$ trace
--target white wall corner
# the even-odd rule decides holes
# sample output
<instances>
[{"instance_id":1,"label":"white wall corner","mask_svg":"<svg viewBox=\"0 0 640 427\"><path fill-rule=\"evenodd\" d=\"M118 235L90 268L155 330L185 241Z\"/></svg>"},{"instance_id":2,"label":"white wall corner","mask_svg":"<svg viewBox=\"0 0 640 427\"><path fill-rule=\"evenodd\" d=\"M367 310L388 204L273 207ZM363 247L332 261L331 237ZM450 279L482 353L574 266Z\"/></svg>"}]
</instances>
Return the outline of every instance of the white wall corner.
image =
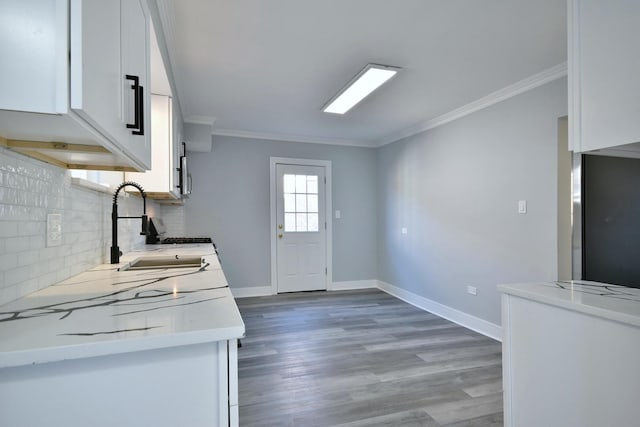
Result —
<instances>
[{"instance_id":1,"label":"white wall corner","mask_svg":"<svg viewBox=\"0 0 640 427\"><path fill-rule=\"evenodd\" d=\"M229 288L235 298L241 298L254 297L267 296L272 295L272 288L269 284L265 286L251 287L231 287Z\"/></svg>"},{"instance_id":2,"label":"white wall corner","mask_svg":"<svg viewBox=\"0 0 640 427\"><path fill-rule=\"evenodd\" d=\"M327 290L330 291L351 290L364 289L378 288L378 281L373 279L371 280L345 281L337 282L332 282Z\"/></svg>"},{"instance_id":3,"label":"white wall corner","mask_svg":"<svg viewBox=\"0 0 640 427\"><path fill-rule=\"evenodd\" d=\"M188 151L207 152L212 152L212 124L206 123L197 123L184 121L184 137Z\"/></svg>"},{"instance_id":4,"label":"white wall corner","mask_svg":"<svg viewBox=\"0 0 640 427\"><path fill-rule=\"evenodd\" d=\"M451 321L455 323L501 342L502 342L502 327L487 321L439 303L382 281L377 281L377 287L381 290L414 306Z\"/></svg>"}]
</instances>

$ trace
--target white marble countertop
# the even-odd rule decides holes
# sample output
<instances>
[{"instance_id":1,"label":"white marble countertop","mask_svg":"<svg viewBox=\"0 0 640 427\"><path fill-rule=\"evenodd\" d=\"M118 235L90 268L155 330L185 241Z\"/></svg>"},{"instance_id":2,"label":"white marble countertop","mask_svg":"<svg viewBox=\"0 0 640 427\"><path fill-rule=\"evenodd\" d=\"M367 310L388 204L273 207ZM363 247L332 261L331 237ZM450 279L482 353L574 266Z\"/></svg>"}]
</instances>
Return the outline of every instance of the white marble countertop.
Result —
<instances>
[{"instance_id":1,"label":"white marble countertop","mask_svg":"<svg viewBox=\"0 0 640 427\"><path fill-rule=\"evenodd\" d=\"M0 307L0 368L82 358L239 338L244 336L245 327L215 252L211 244L192 244L188 245L148 245L144 250L131 252L122 257L122 262L117 265L104 264L8 304ZM117 271L118 269L140 256L201 256L204 261L203 267L171 268L144 270Z\"/></svg>"},{"instance_id":2,"label":"white marble countertop","mask_svg":"<svg viewBox=\"0 0 640 427\"><path fill-rule=\"evenodd\" d=\"M498 290L504 293L568 309L634 326L640 327L640 289L602 283L586 281L560 281L556 282L499 285Z\"/></svg>"}]
</instances>

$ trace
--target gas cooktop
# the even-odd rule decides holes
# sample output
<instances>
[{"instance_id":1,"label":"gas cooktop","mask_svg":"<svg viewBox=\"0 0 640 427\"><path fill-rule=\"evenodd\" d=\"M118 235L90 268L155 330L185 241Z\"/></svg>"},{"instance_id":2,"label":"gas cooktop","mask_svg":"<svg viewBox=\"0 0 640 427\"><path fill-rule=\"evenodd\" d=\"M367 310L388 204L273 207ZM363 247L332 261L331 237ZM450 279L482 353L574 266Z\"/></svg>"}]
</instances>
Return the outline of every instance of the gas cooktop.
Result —
<instances>
[{"instance_id":1,"label":"gas cooktop","mask_svg":"<svg viewBox=\"0 0 640 427\"><path fill-rule=\"evenodd\" d=\"M212 243L212 239L208 237L171 237L163 239L160 243L163 244L183 244L204 243Z\"/></svg>"}]
</instances>

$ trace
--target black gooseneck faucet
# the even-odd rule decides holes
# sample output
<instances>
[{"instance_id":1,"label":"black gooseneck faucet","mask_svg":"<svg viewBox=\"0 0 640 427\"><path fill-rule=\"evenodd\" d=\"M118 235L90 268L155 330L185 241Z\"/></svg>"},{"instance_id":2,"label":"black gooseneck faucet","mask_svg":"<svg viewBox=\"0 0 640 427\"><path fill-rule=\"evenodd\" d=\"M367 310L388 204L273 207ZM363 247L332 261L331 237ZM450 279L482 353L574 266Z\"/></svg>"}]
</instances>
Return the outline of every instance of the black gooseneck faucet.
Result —
<instances>
[{"instance_id":1,"label":"black gooseneck faucet","mask_svg":"<svg viewBox=\"0 0 640 427\"><path fill-rule=\"evenodd\" d=\"M146 214L146 194L141 185L131 181L127 181L119 185L116 190L113 197L112 212L111 216L112 220L112 235L111 258L111 264L118 264L121 253L118 246L117 219L124 219L141 218L142 222L142 230L140 235L148 235L148 218ZM117 198L120 191L127 186L132 186L138 189L141 194L143 202L143 214L140 216L134 216L132 217L128 216L122 217L118 216Z\"/></svg>"}]
</instances>

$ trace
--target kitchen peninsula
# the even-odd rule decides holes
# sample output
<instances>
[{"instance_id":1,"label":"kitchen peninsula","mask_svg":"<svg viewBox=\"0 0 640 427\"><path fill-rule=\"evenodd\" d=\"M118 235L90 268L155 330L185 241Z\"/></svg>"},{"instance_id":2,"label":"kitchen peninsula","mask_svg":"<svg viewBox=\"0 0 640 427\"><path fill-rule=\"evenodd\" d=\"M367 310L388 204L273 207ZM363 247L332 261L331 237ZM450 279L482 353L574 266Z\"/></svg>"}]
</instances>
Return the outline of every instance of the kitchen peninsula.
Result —
<instances>
[{"instance_id":1,"label":"kitchen peninsula","mask_svg":"<svg viewBox=\"0 0 640 427\"><path fill-rule=\"evenodd\" d=\"M44 425L91 426L136 425L172 426L179 425L237 425L237 340L245 335L244 325L213 247L209 244L147 246L145 250L127 254L118 265L104 264L6 305L0 308L0 425L23 426ZM201 265L175 268L126 269L141 257L152 259L197 258Z\"/></svg>"},{"instance_id":2,"label":"kitchen peninsula","mask_svg":"<svg viewBox=\"0 0 640 427\"><path fill-rule=\"evenodd\" d=\"M640 413L638 402L640 391L640 289L585 281L560 282L505 285L497 286L502 294L504 408L505 426L579 426L583 427L618 426L637 426Z\"/></svg>"}]
</instances>

